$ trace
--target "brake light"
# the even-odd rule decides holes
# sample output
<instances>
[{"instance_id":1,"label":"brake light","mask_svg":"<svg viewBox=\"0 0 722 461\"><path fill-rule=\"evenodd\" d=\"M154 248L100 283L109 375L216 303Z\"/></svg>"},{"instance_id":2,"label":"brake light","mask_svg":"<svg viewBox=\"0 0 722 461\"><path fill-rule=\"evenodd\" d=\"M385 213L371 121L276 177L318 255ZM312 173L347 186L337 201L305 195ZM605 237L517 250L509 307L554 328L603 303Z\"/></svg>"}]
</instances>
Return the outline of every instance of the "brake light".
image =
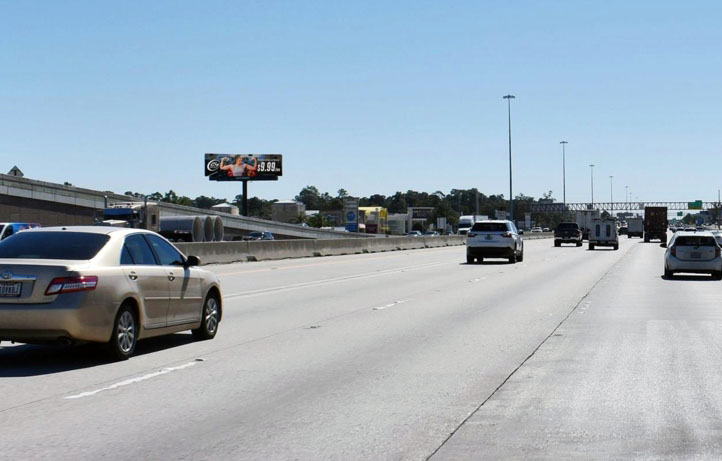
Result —
<instances>
[{"instance_id":1,"label":"brake light","mask_svg":"<svg viewBox=\"0 0 722 461\"><path fill-rule=\"evenodd\" d=\"M505 232L503 235L502 233L502 237L507 238L512 238L513 236L514 235L510 232Z\"/></svg>"},{"instance_id":2,"label":"brake light","mask_svg":"<svg viewBox=\"0 0 722 461\"><path fill-rule=\"evenodd\" d=\"M93 291L97 286L98 280L98 276L77 276L75 277L62 277L54 278L50 283L45 292L45 295L54 295L64 293L84 291Z\"/></svg>"},{"instance_id":3,"label":"brake light","mask_svg":"<svg viewBox=\"0 0 722 461\"><path fill-rule=\"evenodd\" d=\"M469 232L467 235L469 238L472 238L476 236L477 234Z\"/></svg>"},{"instance_id":4,"label":"brake light","mask_svg":"<svg viewBox=\"0 0 722 461\"><path fill-rule=\"evenodd\" d=\"M721 254L721 250L719 246L715 246L715 257L719 257Z\"/></svg>"},{"instance_id":5,"label":"brake light","mask_svg":"<svg viewBox=\"0 0 722 461\"><path fill-rule=\"evenodd\" d=\"M672 256L676 257L676 246L672 246L670 249L670 252Z\"/></svg>"}]
</instances>

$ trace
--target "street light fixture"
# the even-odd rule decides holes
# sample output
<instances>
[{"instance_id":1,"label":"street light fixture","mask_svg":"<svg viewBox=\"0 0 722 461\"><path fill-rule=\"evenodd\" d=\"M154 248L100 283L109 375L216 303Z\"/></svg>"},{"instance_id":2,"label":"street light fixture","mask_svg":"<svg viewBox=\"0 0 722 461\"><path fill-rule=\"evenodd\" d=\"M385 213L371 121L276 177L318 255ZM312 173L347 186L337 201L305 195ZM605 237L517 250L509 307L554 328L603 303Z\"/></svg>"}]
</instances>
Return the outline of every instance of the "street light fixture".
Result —
<instances>
[{"instance_id":1,"label":"street light fixture","mask_svg":"<svg viewBox=\"0 0 722 461\"><path fill-rule=\"evenodd\" d=\"M566 189L565 182L566 184L565 175L565 147L568 142L566 141L560 141L560 144L562 144L563 150L563 196L564 210L566 211Z\"/></svg>"},{"instance_id":2,"label":"street light fixture","mask_svg":"<svg viewBox=\"0 0 722 461\"><path fill-rule=\"evenodd\" d=\"M512 183L512 162L511 139L511 124L510 103L511 99L515 99L515 96L509 94L503 97L503 99L506 99L508 103L508 116L509 138L509 189L510 187L509 197L510 219L513 223L513 206Z\"/></svg>"},{"instance_id":3,"label":"street light fixture","mask_svg":"<svg viewBox=\"0 0 722 461\"><path fill-rule=\"evenodd\" d=\"M591 178L591 199L592 211L594 208L594 199L593 195L594 189L593 177L593 173L595 165L594 164L590 164Z\"/></svg>"}]
</instances>

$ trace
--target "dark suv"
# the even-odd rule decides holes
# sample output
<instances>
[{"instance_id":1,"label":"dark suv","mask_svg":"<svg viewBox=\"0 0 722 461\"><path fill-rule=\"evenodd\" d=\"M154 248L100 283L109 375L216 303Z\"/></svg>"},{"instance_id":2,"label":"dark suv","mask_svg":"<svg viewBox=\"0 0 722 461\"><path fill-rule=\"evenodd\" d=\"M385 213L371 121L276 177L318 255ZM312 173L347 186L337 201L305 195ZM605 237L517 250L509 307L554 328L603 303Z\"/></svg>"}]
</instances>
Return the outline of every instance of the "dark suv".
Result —
<instances>
[{"instance_id":1,"label":"dark suv","mask_svg":"<svg viewBox=\"0 0 722 461\"><path fill-rule=\"evenodd\" d=\"M554 247L560 247L562 243L574 243L578 247L582 246L582 232L577 223L571 222L562 222L556 227L554 234Z\"/></svg>"}]
</instances>

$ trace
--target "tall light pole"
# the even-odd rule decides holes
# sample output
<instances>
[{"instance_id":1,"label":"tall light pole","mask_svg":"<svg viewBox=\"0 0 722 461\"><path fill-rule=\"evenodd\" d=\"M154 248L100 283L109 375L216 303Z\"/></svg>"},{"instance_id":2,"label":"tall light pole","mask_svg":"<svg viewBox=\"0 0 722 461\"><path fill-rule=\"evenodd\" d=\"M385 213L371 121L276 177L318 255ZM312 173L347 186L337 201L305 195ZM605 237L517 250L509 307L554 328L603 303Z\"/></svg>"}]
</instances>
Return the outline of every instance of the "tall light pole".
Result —
<instances>
[{"instance_id":1,"label":"tall light pole","mask_svg":"<svg viewBox=\"0 0 722 461\"><path fill-rule=\"evenodd\" d=\"M564 209L566 213L566 199L565 188L566 190L565 183L565 145L569 143L566 141L561 141L560 144L562 144L563 150L563 197Z\"/></svg>"},{"instance_id":2,"label":"tall light pole","mask_svg":"<svg viewBox=\"0 0 722 461\"><path fill-rule=\"evenodd\" d=\"M510 103L511 99L515 99L515 96L509 94L503 97L503 99L506 99L508 103L508 116L509 138L509 186L510 190L509 195L510 221L514 221L513 212L513 206L512 183L512 161L511 140L512 142L511 133L511 126Z\"/></svg>"},{"instance_id":3,"label":"tall light pole","mask_svg":"<svg viewBox=\"0 0 722 461\"><path fill-rule=\"evenodd\" d=\"M628 194L628 185L625 185L625 199L627 209L628 207L628 201L629 203Z\"/></svg>"},{"instance_id":4,"label":"tall light pole","mask_svg":"<svg viewBox=\"0 0 722 461\"><path fill-rule=\"evenodd\" d=\"M593 195L594 189L593 177L593 173L595 165L594 164L590 164L591 178L591 199L592 211L594 208L594 199Z\"/></svg>"},{"instance_id":5,"label":"tall light pole","mask_svg":"<svg viewBox=\"0 0 722 461\"><path fill-rule=\"evenodd\" d=\"M613 176L611 175L609 176L610 180L610 210L612 211L612 215L614 215L613 210L614 212L613 199Z\"/></svg>"}]
</instances>

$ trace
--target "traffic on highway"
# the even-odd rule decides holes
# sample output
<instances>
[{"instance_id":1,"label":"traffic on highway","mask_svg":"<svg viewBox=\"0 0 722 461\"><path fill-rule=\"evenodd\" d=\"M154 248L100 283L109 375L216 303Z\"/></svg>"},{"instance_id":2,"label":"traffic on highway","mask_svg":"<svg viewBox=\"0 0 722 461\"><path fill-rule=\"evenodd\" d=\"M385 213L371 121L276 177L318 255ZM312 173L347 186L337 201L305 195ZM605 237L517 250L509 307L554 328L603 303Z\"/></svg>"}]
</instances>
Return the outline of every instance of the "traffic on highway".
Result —
<instances>
[{"instance_id":1,"label":"traffic on highway","mask_svg":"<svg viewBox=\"0 0 722 461\"><path fill-rule=\"evenodd\" d=\"M210 1L1 2L0 143L0 460L187 460L191 461L362 460L722 460L722 168L721 1L453 2Z\"/></svg>"},{"instance_id":2,"label":"traffic on highway","mask_svg":"<svg viewBox=\"0 0 722 461\"><path fill-rule=\"evenodd\" d=\"M722 268L718 245L711 231L674 233L666 250L643 240L619 239L619 251L594 251L556 244L556 238L522 240L509 221L489 220L475 223L466 237L467 261L461 247L219 265L195 266L198 262L152 232L102 227L36 229L24 231L0 243L0 266L13 275L4 282L0 302L2 378L8 383L0 399L5 457L94 456L123 447L125 457L198 457L243 459L312 457L458 459L477 452L490 459L510 458L533 449L545 457L580 448L591 458L628 454L624 445L605 442L621 433L640 442L651 438L650 427L675 427L684 402L704 395L706 411L722 410L722 400L699 383L684 389L684 400L674 400L678 386L654 386L654 400L636 399L641 383L629 385L637 362L611 361L614 356L646 360L645 375L655 380L693 360L708 362L722 358L703 344L717 338L703 320L717 317L718 283L708 284L695 262L716 277ZM705 456L717 453L704 419L684 422L695 438L668 437L664 443L645 444L645 453L662 455L674 449ZM619 337L620 329L648 328L692 292L701 301L685 311L687 326L667 322L641 336ZM160 296L150 272L159 273L166 286L200 284L197 293ZM31 414L44 413L45 430L28 430ZM660 346L683 353L686 361L670 362ZM669 398L673 403L661 414L654 403ZM82 415L71 428L61 422L71 415ZM612 420L594 418L595 413L619 415ZM206 431L201 447L191 434ZM113 429L102 438L92 427ZM670 251L684 266L670 266ZM525 419L524 433L510 429ZM184 423L168 427L159 423L168 419ZM709 379L722 379L711 366ZM565 223L556 232L575 230ZM469 250L480 263L468 261Z\"/></svg>"}]
</instances>

